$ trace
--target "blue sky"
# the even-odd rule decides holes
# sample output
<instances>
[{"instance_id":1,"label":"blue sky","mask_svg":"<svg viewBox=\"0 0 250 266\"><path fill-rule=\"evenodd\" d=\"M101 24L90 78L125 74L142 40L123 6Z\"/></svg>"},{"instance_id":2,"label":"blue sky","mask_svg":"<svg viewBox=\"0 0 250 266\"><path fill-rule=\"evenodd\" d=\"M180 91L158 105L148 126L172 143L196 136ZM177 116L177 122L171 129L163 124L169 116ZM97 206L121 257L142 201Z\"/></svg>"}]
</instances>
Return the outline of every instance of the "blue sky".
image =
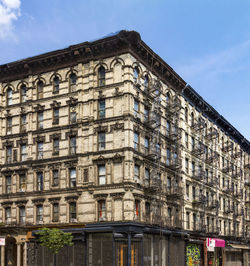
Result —
<instances>
[{"instance_id":1,"label":"blue sky","mask_svg":"<svg viewBox=\"0 0 250 266\"><path fill-rule=\"evenodd\" d=\"M210 104L218 111L250 141L250 0L157 0L42 0L0 0L0 65L5 63L57 49L63 48L76 43L92 40L122 29L135 30L139 32L143 40L157 53L188 83Z\"/></svg>"}]
</instances>

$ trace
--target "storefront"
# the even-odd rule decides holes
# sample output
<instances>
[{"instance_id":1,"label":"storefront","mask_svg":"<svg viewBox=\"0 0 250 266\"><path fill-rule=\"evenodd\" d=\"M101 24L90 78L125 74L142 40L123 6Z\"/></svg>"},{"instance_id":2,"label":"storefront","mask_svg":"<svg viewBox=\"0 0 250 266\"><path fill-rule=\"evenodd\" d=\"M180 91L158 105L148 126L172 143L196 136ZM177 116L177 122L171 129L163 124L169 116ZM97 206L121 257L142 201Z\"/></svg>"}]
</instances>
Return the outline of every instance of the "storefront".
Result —
<instances>
[{"instance_id":1,"label":"storefront","mask_svg":"<svg viewBox=\"0 0 250 266\"><path fill-rule=\"evenodd\" d=\"M201 241L190 241L186 246L186 266L203 266L203 242Z\"/></svg>"},{"instance_id":2,"label":"storefront","mask_svg":"<svg viewBox=\"0 0 250 266\"><path fill-rule=\"evenodd\" d=\"M208 238L206 239L205 252L205 257L206 265L209 266L221 266L225 265L224 262L224 255L225 241L221 239L213 238Z\"/></svg>"},{"instance_id":3,"label":"storefront","mask_svg":"<svg viewBox=\"0 0 250 266\"><path fill-rule=\"evenodd\" d=\"M250 265L250 246L244 244L228 243L228 244L225 249L225 261L226 261L225 265L230 266L241 266Z\"/></svg>"}]
</instances>

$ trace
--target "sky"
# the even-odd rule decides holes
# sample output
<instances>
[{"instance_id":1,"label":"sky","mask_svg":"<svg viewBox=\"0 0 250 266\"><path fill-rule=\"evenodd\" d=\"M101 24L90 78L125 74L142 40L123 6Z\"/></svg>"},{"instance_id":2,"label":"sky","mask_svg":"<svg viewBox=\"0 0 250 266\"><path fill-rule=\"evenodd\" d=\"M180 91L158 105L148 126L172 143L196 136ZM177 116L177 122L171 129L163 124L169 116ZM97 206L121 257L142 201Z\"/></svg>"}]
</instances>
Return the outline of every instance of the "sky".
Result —
<instances>
[{"instance_id":1,"label":"sky","mask_svg":"<svg viewBox=\"0 0 250 266\"><path fill-rule=\"evenodd\" d=\"M243 136L250 141L250 0L132 0L13 0L0 0L0 65L28 57L63 48L76 43L93 40L123 29L138 31L144 42L148 45L164 60L211 105L233 125Z\"/></svg>"}]
</instances>

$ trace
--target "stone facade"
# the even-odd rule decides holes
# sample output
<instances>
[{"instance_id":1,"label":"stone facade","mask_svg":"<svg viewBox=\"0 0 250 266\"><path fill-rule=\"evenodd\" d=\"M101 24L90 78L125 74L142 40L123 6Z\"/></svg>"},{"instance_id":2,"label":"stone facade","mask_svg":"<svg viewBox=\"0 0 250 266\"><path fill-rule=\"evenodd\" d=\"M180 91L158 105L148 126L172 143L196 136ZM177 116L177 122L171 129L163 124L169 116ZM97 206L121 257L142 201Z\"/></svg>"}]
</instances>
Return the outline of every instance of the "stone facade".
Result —
<instances>
[{"instance_id":1,"label":"stone facade","mask_svg":"<svg viewBox=\"0 0 250 266\"><path fill-rule=\"evenodd\" d=\"M249 205L250 143L210 106L163 61L152 53L143 42L136 46L139 36L135 33L122 33L90 44L83 44L52 53L10 64L9 69L0 65L1 117L0 129L1 137L0 221L4 235L15 229L20 233L11 233L16 239L30 231L42 226L72 227L101 222L138 222L143 224L160 226L172 230L184 231L194 236L222 236L226 239L236 239L244 241L249 237L249 224L250 220ZM156 99L159 95L154 96L156 89L160 95L157 110L159 122L156 129L152 124L152 113L156 113L155 109Z\"/></svg>"}]
</instances>

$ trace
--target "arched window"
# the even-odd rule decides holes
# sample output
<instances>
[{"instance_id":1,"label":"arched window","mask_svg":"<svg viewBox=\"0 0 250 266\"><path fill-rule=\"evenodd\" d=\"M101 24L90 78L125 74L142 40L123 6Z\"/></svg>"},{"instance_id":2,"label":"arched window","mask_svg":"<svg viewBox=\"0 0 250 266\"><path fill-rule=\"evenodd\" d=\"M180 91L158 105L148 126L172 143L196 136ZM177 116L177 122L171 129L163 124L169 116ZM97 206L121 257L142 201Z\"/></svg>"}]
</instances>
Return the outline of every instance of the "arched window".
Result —
<instances>
[{"instance_id":1,"label":"arched window","mask_svg":"<svg viewBox=\"0 0 250 266\"><path fill-rule=\"evenodd\" d=\"M99 70L98 68L98 86L105 86L105 68L103 66L100 66Z\"/></svg>"},{"instance_id":2,"label":"arched window","mask_svg":"<svg viewBox=\"0 0 250 266\"><path fill-rule=\"evenodd\" d=\"M76 87L77 77L75 73L71 73L69 77L69 83L70 91L75 91Z\"/></svg>"},{"instance_id":3,"label":"arched window","mask_svg":"<svg viewBox=\"0 0 250 266\"><path fill-rule=\"evenodd\" d=\"M144 78L144 86L147 87L148 87L149 82L149 78L148 75L145 75Z\"/></svg>"},{"instance_id":4,"label":"arched window","mask_svg":"<svg viewBox=\"0 0 250 266\"><path fill-rule=\"evenodd\" d=\"M166 97L166 103L168 107L170 104L171 97L170 96L169 92L167 92Z\"/></svg>"},{"instance_id":5,"label":"arched window","mask_svg":"<svg viewBox=\"0 0 250 266\"><path fill-rule=\"evenodd\" d=\"M139 70L137 66L136 66L133 71L134 79L136 82L138 80L139 74Z\"/></svg>"},{"instance_id":6,"label":"arched window","mask_svg":"<svg viewBox=\"0 0 250 266\"><path fill-rule=\"evenodd\" d=\"M39 80L41 81L38 81L37 86L37 99L42 99L43 97L43 91L44 85L43 81Z\"/></svg>"},{"instance_id":7,"label":"arched window","mask_svg":"<svg viewBox=\"0 0 250 266\"><path fill-rule=\"evenodd\" d=\"M188 109L189 108L185 107L185 120L188 124Z\"/></svg>"},{"instance_id":8,"label":"arched window","mask_svg":"<svg viewBox=\"0 0 250 266\"><path fill-rule=\"evenodd\" d=\"M194 126L194 115L192 111L191 116L191 126Z\"/></svg>"},{"instance_id":9,"label":"arched window","mask_svg":"<svg viewBox=\"0 0 250 266\"><path fill-rule=\"evenodd\" d=\"M25 84L23 84L22 83L20 92L21 94L21 102L26 102L27 100L27 88Z\"/></svg>"},{"instance_id":10,"label":"arched window","mask_svg":"<svg viewBox=\"0 0 250 266\"><path fill-rule=\"evenodd\" d=\"M7 90L7 103L8 107L10 105L12 105L12 98L13 92L11 88L9 87Z\"/></svg>"},{"instance_id":11,"label":"arched window","mask_svg":"<svg viewBox=\"0 0 250 266\"><path fill-rule=\"evenodd\" d=\"M58 76L55 76L53 80L53 89L54 93L59 93L59 85L60 81Z\"/></svg>"}]
</instances>

